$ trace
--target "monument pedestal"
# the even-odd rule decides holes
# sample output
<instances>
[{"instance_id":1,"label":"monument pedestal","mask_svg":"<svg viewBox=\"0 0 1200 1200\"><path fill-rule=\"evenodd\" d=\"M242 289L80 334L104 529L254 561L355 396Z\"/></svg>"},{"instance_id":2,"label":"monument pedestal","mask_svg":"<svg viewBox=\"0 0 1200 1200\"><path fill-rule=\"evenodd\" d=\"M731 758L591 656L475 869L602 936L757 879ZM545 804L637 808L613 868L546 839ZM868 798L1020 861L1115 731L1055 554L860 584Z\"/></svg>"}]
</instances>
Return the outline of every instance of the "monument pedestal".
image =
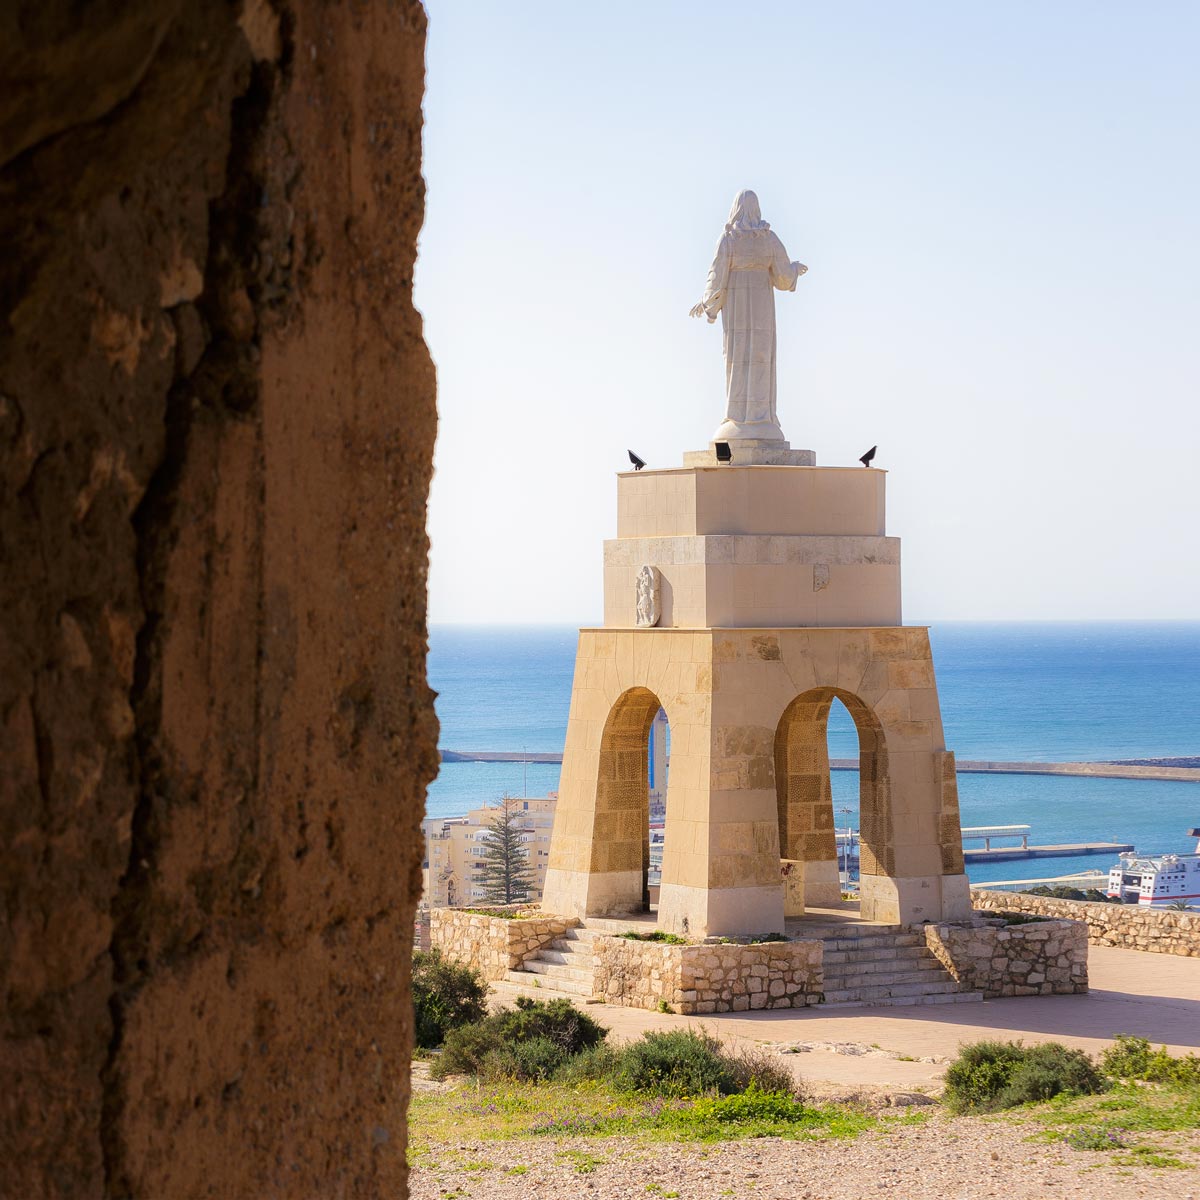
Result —
<instances>
[{"instance_id":1,"label":"monument pedestal","mask_svg":"<svg viewBox=\"0 0 1200 1200\"><path fill-rule=\"evenodd\" d=\"M800 449L794 451L786 440L768 440L743 438L728 441L732 457L729 464L721 463L716 454L717 439L711 442L705 451L685 452L683 459L685 467L769 465L780 466L816 466L815 451Z\"/></svg>"},{"instance_id":2,"label":"monument pedestal","mask_svg":"<svg viewBox=\"0 0 1200 1200\"><path fill-rule=\"evenodd\" d=\"M661 928L694 936L762 934L781 930L788 910L840 900L825 724L834 698L849 709L859 733L862 917L892 923L960 919L971 913L963 865L954 761L944 742L927 629L900 626L899 542L884 532L884 472L872 469L735 464L625 473L618 478L618 537L605 546L605 627L580 632L566 744L542 907L562 915L607 916L644 911L649 860L647 746L650 727L661 706L669 720L671 741L658 921ZM637 576L648 566L657 588L658 627L637 627Z\"/></svg>"}]
</instances>

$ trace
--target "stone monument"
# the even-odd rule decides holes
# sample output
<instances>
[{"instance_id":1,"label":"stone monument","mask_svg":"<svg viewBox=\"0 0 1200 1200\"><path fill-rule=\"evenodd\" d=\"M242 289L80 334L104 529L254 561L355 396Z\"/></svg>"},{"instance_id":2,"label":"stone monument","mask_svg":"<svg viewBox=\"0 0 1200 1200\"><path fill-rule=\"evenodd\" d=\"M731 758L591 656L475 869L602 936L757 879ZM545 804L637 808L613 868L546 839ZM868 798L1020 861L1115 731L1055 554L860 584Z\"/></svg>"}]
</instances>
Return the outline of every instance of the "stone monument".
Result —
<instances>
[{"instance_id":1,"label":"stone monument","mask_svg":"<svg viewBox=\"0 0 1200 1200\"><path fill-rule=\"evenodd\" d=\"M829 706L838 698L854 717L860 742L861 916L898 924L969 916L953 754L946 751L927 629L901 625L900 541L885 534L885 472L872 467L817 467L812 451L790 449L776 416L774 289L790 290L806 268L789 260L779 239L762 220L755 194L738 194L695 315L723 318L727 412L707 450L684 454L684 467L619 474L617 537L604 545L604 627L580 631L563 766L543 902L545 910L586 918L644 911L649 860L647 747L649 730L661 705L670 723L671 743L658 923L666 930L695 935L753 935L774 931L809 906L841 903L826 737ZM716 442L728 443L732 461L717 460Z\"/></svg>"}]
</instances>

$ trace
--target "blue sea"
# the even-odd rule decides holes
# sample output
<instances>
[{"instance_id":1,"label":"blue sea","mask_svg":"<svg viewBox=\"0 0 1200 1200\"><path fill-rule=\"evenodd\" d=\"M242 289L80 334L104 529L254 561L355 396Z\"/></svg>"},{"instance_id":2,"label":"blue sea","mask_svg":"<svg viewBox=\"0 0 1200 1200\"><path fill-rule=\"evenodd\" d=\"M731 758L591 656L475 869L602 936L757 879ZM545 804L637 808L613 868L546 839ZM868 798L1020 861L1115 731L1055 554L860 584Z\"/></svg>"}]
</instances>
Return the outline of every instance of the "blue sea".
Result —
<instances>
[{"instance_id":1,"label":"blue sea","mask_svg":"<svg viewBox=\"0 0 1200 1200\"><path fill-rule=\"evenodd\" d=\"M959 758L1010 761L1085 761L1200 755L1200 622L1048 623L939 623L930 627L947 745ZM429 676L436 691L443 749L562 752L578 634L574 627L433 627L430 639ZM1142 853L1189 852L1195 847L1185 830L1200 825L1200 783L961 773L959 787L963 825L1030 824L1033 844L1108 841L1130 842ZM540 796L558 787L559 765L444 763L428 794L429 815L456 815L505 794ZM977 882L1047 877L1108 868L1113 858L1106 855L971 865L968 874ZM858 827L858 772L832 772L837 825ZM829 743L832 758L854 758L858 742L850 716L837 704L830 720Z\"/></svg>"}]
</instances>

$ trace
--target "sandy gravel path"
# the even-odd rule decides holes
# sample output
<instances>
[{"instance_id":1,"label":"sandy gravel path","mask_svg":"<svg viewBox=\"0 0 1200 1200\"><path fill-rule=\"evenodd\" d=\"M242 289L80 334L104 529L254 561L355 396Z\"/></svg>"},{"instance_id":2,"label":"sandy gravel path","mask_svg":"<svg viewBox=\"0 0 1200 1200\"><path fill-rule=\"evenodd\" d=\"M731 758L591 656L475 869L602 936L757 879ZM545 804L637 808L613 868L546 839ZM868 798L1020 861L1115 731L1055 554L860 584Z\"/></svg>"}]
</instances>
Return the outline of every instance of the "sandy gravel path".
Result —
<instances>
[{"instance_id":1,"label":"sandy gravel path","mask_svg":"<svg viewBox=\"0 0 1200 1200\"><path fill-rule=\"evenodd\" d=\"M450 1196L486 1200L677 1197L682 1200L707 1200L730 1196L780 1200L856 1200L885 1194L915 1200L1047 1200L1051 1198L1200 1200L1200 1134L1157 1136L1155 1142L1194 1165L1184 1170L1115 1165L1110 1154L1026 1142L1030 1129L984 1118L949 1118L939 1114L925 1124L867 1132L851 1142L797 1142L768 1139L712 1145L646 1143L627 1138L549 1140L537 1138L444 1147L435 1155L436 1165L412 1171L410 1185L413 1200L443 1200Z\"/></svg>"}]
</instances>

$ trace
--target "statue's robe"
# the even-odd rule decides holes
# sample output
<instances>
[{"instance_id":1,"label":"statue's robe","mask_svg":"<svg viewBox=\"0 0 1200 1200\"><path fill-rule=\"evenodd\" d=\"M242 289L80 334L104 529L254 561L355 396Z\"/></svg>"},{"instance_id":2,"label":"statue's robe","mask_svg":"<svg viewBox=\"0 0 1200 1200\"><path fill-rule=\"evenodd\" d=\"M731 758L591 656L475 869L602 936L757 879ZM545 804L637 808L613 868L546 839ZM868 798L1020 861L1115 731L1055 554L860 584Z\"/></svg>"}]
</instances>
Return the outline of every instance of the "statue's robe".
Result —
<instances>
[{"instance_id":1,"label":"statue's robe","mask_svg":"<svg viewBox=\"0 0 1200 1200\"><path fill-rule=\"evenodd\" d=\"M800 264L790 260L780 238L771 230L751 232L730 231L722 236L709 274L702 304L710 321L720 314L723 326L727 404L726 419L738 424L740 437L782 438L776 416L776 330L773 289L793 291L802 269Z\"/></svg>"}]
</instances>

